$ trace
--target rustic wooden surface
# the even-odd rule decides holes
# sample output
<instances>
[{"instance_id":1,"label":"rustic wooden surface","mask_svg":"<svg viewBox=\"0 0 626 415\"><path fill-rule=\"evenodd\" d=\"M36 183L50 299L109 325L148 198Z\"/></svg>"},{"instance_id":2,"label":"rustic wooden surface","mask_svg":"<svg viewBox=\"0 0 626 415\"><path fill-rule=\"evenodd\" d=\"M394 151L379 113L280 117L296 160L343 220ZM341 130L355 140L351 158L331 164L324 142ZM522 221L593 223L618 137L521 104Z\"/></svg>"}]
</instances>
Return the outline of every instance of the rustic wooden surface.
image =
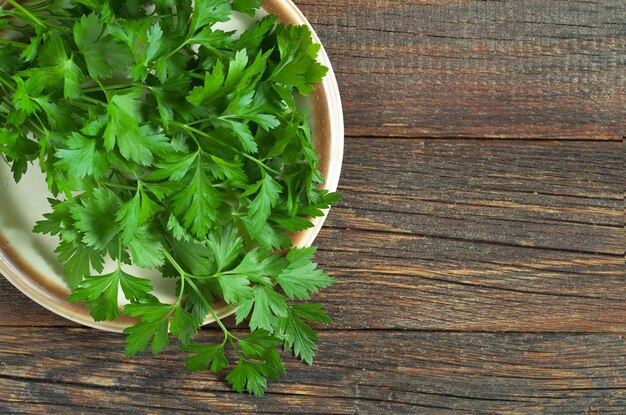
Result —
<instances>
[{"instance_id":1,"label":"rustic wooden surface","mask_svg":"<svg viewBox=\"0 0 626 415\"><path fill-rule=\"evenodd\" d=\"M155 359L149 356L123 357L121 336L80 328L34 304L0 278L0 413L48 414L55 413L191 414L196 413L442 414L450 413L555 414L626 413L626 314L624 168L626 121L626 5L621 1L300 0L296 2L313 23L333 61L344 99L347 140L341 191L345 198L333 209L319 240L319 261L339 282L321 296L335 322L321 329L321 347L315 364L311 367L289 360L284 381L272 384L264 400L230 392L219 376L185 373L179 352L169 352ZM209 328L200 335L207 338L216 334Z\"/></svg>"}]
</instances>

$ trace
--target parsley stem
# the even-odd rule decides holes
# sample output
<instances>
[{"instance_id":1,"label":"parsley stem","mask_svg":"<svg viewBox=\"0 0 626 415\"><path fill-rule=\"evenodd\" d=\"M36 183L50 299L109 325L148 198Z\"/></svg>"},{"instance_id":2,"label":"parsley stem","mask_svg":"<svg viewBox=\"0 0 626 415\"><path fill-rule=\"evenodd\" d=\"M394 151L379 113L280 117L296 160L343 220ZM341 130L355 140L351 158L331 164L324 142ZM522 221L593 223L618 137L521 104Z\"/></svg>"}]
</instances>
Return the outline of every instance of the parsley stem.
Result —
<instances>
[{"instance_id":1,"label":"parsley stem","mask_svg":"<svg viewBox=\"0 0 626 415\"><path fill-rule=\"evenodd\" d=\"M185 277L188 276L188 273L184 271L180 265L178 263L171 255L167 250L163 250L162 252L170 264L177 270L180 275L181 273L181 277Z\"/></svg>"},{"instance_id":2,"label":"parsley stem","mask_svg":"<svg viewBox=\"0 0 626 415\"><path fill-rule=\"evenodd\" d=\"M38 134L41 136L45 135L44 134L45 126L43 130L32 121L32 119L27 119L26 121L30 127L32 133L33 132Z\"/></svg>"},{"instance_id":3,"label":"parsley stem","mask_svg":"<svg viewBox=\"0 0 626 415\"><path fill-rule=\"evenodd\" d=\"M122 189L136 191L137 189L137 187L129 186L131 185L126 185L118 183L113 182L108 180L102 180L103 183L111 187L114 187Z\"/></svg>"},{"instance_id":4,"label":"parsley stem","mask_svg":"<svg viewBox=\"0 0 626 415\"><path fill-rule=\"evenodd\" d=\"M280 177L281 173L271 168L264 163L258 159L221 141L216 139L212 136L196 128L192 127L188 124L184 124L176 121L169 122L174 125L178 126L188 132L193 132L206 138L231 150L236 152L256 163L262 168Z\"/></svg>"},{"instance_id":5,"label":"parsley stem","mask_svg":"<svg viewBox=\"0 0 626 415\"><path fill-rule=\"evenodd\" d=\"M61 100L72 106L85 110L89 110L91 107L87 104L82 103L70 100L64 99Z\"/></svg>"},{"instance_id":6,"label":"parsley stem","mask_svg":"<svg viewBox=\"0 0 626 415\"><path fill-rule=\"evenodd\" d=\"M80 97L82 99L92 103L101 105L105 105L107 104L101 101L90 97L86 95L84 95ZM77 103L73 102L76 104L79 104ZM98 90L100 90L99 88Z\"/></svg>"},{"instance_id":7,"label":"parsley stem","mask_svg":"<svg viewBox=\"0 0 626 415\"><path fill-rule=\"evenodd\" d=\"M194 290L206 307L208 308L209 312L216 322L220 327L226 336L236 338L236 337L229 332L229 331L223 324L213 308L202 294L198 288L192 280L189 280L188 283L190 287Z\"/></svg>"},{"instance_id":8,"label":"parsley stem","mask_svg":"<svg viewBox=\"0 0 626 415\"><path fill-rule=\"evenodd\" d=\"M238 343L239 339L231 333L224 325L212 306L206 299L202 294L198 287L195 284L192 279L188 279L183 276L183 283L186 279L191 288L194 290L200 299L207 308L214 320L222 330L225 336L224 340L222 344L223 345L228 341L236 352L240 358L245 359L245 358L237 346L235 342L235 339Z\"/></svg>"},{"instance_id":9,"label":"parsley stem","mask_svg":"<svg viewBox=\"0 0 626 415\"><path fill-rule=\"evenodd\" d=\"M43 122L37 113L33 113L33 114L39 123L43 131L47 130Z\"/></svg>"},{"instance_id":10,"label":"parsley stem","mask_svg":"<svg viewBox=\"0 0 626 415\"><path fill-rule=\"evenodd\" d=\"M167 260L173 265L177 272L187 278L194 279L207 279L218 278L223 273L218 273L211 275L197 275L191 274L183 270L176 260L172 257L170 253L164 250L163 252ZM130 188L131 190L135 190L134 188Z\"/></svg>"},{"instance_id":11,"label":"parsley stem","mask_svg":"<svg viewBox=\"0 0 626 415\"><path fill-rule=\"evenodd\" d=\"M39 13L35 13L33 12L32 14L37 17L43 19L53 19L61 21L65 20L66 21L76 22L76 18L67 16L59 16L47 14Z\"/></svg>"},{"instance_id":12,"label":"parsley stem","mask_svg":"<svg viewBox=\"0 0 626 415\"><path fill-rule=\"evenodd\" d=\"M12 5L15 9L20 11L21 12L28 18L38 25L41 26L46 26L46 24L35 16L20 4L13 0L6 0L7 2L8 3Z\"/></svg>"},{"instance_id":13,"label":"parsley stem","mask_svg":"<svg viewBox=\"0 0 626 415\"><path fill-rule=\"evenodd\" d=\"M108 85L103 85L103 87L107 90L113 90L129 88L135 85L131 83L126 83L128 84ZM83 88L83 92L89 93L90 92L98 92L102 91L102 85L97 87Z\"/></svg>"},{"instance_id":14,"label":"parsley stem","mask_svg":"<svg viewBox=\"0 0 626 415\"><path fill-rule=\"evenodd\" d=\"M1 83L6 86L5 87L9 88L10 91L15 91L15 87L12 85L2 77L0 75L0 83Z\"/></svg>"},{"instance_id":15,"label":"parsley stem","mask_svg":"<svg viewBox=\"0 0 626 415\"><path fill-rule=\"evenodd\" d=\"M171 255L170 253L165 250L162 251L169 263L177 270L180 275L181 281L180 291L178 297L177 304L180 305L184 292L185 284L188 279L188 275ZM191 280L188 280L189 284L193 287ZM204 300L204 298L199 293L198 295Z\"/></svg>"},{"instance_id":16,"label":"parsley stem","mask_svg":"<svg viewBox=\"0 0 626 415\"><path fill-rule=\"evenodd\" d=\"M207 118L199 120L198 120L191 122L190 122L185 125L190 126L200 124L205 123L203 122L208 122L213 120L213 118Z\"/></svg>"},{"instance_id":17,"label":"parsley stem","mask_svg":"<svg viewBox=\"0 0 626 415\"><path fill-rule=\"evenodd\" d=\"M32 30L32 26L27 26L29 25L22 26L12 25L10 28L11 31L16 31L29 38L33 36Z\"/></svg>"},{"instance_id":18,"label":"parsley stem","mask_svg":"<svg viewBox=\"0 0 626 415\"><path fill-rule=\"evenodd\" d=\"M167 250L163 250L163 254L170 263L177 271L180 275L182 280L181 283L181 293L183 292L184 284L186 280L189 285L196 293L200 299L207 308L209 312L225 334L226 336L235 338L223 324L210 303L206 299L199 289L193 281L192 276L185 272L175 259L171 255ZM179 294L179 303L182 296L182 294Z\"/></svg>"},{"instance_id":19,"label":"parsley stem","mask_svg":"<svg viewBox=\"0 0 626 415\"><path fill-rule=\"evenodd\" d=\"M180 305L184 293L185 285L186 280L187 282L187 277L183 275L181 275L181 281L180 290L177 302L178 305Z\"/></svg>"},{"instance_id":20,"label":"parsley stem","mask_svg":"<svg viewBox=\"0 0 626 415\"><path fill-rule=\"evenodd\" d=\"M0 38L0 44L2 44L19 48L24 49L25 49L29 46L28 44L3 38Z\"/></svg>"},{"instance_id":21,"label":"parsley stem","mask_svg":"<svg viewBox=\"0 0 626 415\"><path fill-rule=\"evenodd\" d=\"M198 148L198 152L203 152L201 144L195 134L188 132L190 136L193 140L197 146Z\"/></svg>"},{"instance_id":22,"label":"parsley stem","mask_svg":"<svg viewBox=\"0 0 626 415\"><path fill-rule=\"evenodd\" d=\"M194 279L200 280L204 280L218 278L223 274L221 273L215 273L217 274L209 275L195 275L187 274L188 277Z\"/></svg>"},{"instance_id":23,"label":"parsley stem","mask_svg":"<svg viewBox=\"0 0 626 415\"><path fill-rule=\"evenodd\" d=\"M153 60L163 59L165 60L169 58L175 54L188 44L189 39L186 39L185 41L172 51L166 55L164 56L158 56Z\"/></svg>"},{"instance_id":24,"label":"parsley stem","mask_svg":"<svg viewBox=\"0 0 626 415\"><path fill-rule=\"evenodd\" d=\"M282 175L281 174L281 173L271 168L257 158L253 157L248 154L244 152L240 153L245 157L258 164L259 166L260 167L265 169L265 170L270 172L278 176Z\"/></svg>"},{"instance_id":25,"label":"parsley stem","mask_svg":"<svg viewBox=\"0 0 626 415\"><path fill-rule=\"evenodd\" d=\"M47 8L49 1L47 0L41 0L39 1L29 1L29 7L32 13L33 10L39 10L43 8Z\"/></svg>"},{"instance_id":26,"label":"parsley stem","mask_svg":"<svg viewBox=\"0 0 626 415\"><path fill-rule=\"evenodd\" d=\"M110 103L110 98L108 90L107 90L101 82L100 80L96 79L95 80L95 81L98 85L102 91L104 93L108 103L109 101Z\"/></svg>"}]
</instances>

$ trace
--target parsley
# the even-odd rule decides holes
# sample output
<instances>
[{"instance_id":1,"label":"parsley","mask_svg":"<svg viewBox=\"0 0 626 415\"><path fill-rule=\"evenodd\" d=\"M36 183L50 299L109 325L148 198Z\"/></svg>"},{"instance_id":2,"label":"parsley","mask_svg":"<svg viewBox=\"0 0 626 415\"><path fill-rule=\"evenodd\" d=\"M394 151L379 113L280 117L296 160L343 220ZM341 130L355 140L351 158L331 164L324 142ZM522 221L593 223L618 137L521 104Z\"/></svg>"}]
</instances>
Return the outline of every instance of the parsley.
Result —
<instances>
[{"instance_id":1,"label":"parsley","mask_svg":"<svg viewBox=\"0 0 626 415\"><path fill-rule=\"evenodd\" d=\"M261 0L196 0L194 8L191 0L130 1L90 0L41 2L7 0L11 8L0 10L0 30L11 30L11 39L0 37L0 155L11 167L16 182L34 162L44 171L51 194L51 210L34 228L35 232L59 236L57 253L72 292L69 301L83 302L96 321L116 319L121 312L139 321L126 329L126 354L131 355L149 350L156 355L170 346L170 333L190 356L185 360L188 370L229 371L226 379L236 391L263 395L269 378L278 380L284 369L277 349L280 345L311 365L319 338L309 324L330 322L321 305L299 303L334 281L313 263L315 248L293 248L289 235L312 226L310 220L339 199L336 194L319 189L324 180L318 169L319 157L313 148L307 114L297 110L296 96L310 93L328 70L316 60L320 46L314 43L308 27L276 24L276 16L267 16L239 35L215 28L217 23L229 21L234 12L254 16ZM159 270L165 278L177 278L176 302L164 303L154 295L151 281L130 274L130 265ZM236 335L223 325L213 307L221 300L237 308L236 323L248 321L249 335ZM214 343L199 343L193 340L207 316L213 317L224 335ZM117 264L111 272L103 271L107 258ZM123 296L129 303L120 310L118 299Z\"/></svg>"}]
</instances>

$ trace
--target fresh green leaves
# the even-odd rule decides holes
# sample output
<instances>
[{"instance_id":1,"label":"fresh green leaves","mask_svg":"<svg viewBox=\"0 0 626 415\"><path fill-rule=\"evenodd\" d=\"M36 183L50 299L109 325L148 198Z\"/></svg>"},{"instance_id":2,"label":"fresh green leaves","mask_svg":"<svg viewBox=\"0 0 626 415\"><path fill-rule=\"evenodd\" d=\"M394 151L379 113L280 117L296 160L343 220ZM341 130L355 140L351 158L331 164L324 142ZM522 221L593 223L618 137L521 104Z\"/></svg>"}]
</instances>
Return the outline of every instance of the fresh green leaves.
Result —
<instances>
[{"instance_id":1,"label":"fresh green leaves","mask_svg":"<svg viewBox=\"0 0 626 415\"><path fill-rule=\"evenodd\" d=\"M100 250L104 250L117 234L119 230L115 223L111 220L115 215L119 208L119 203L117 198L111 190L101 188L94 191L91 198L84 198L82 203L73 205L70 209L71 215L75 221L76 228L85 234L81 241L88 246Z\"/></svg>"},{"instance_id":2,"label":"fresh green leaves","mask_svg":"<svg viewBox=\"0 0 626 415\"><path fill-rule=\"evenodd\" d=\"M306 363L312 362L319 338L311 325L330 322L320 305L299 303L334 282L313 261L315 248L295 248L290 236L313 225L310 218L321 215L338 197L321 188L323 180L308 118L295 96L309 94L327 71L317 60L320 48L307 27L276 25L276 16L266 16L244 31L228 33L216 26L241 13L256 17L261 0L217 0L177 1L170 0L114 2L64 0L22 4L25 10L1 10L0 30L13 29L13 39L0 42L0 155L10 166L17 182L34 162L42 169L54 198L49 199L52 210L34 226L34 231L59 237L58 256L72 294L68 300L84 304L96 321L116 319L121 313L137 321L125 330L128 356L150 350L156 355L169 347L171 335L189 355L186 362L188 370L230 370L226 378L234 390L262 396L270 378L277 380L284 369L277 349L281 345ZM151 280L133 274L136 267L152 270L176 284L173 296L157 296ZM222 341L203 343L193 340L206 319L216 320L223 333ZM249 333L235 334L221 323L223 302L236 309L236 322L248 326Z\"/></svg>"},{"instance_id":3,"label":"fresh green leaves","mask_svg":"<svg viewBox=\"0 0 626 415\"><path fill-rule=\"evenodd\" d=\"M274 70L270 79L275 82L296 88L300 94L305 95L309 93L313 90L313 85L320 82L329 69L317 62L316 58L320 50L321 46L317 43L313 43L311 35L308 29L304 26L287 26L279 25L277 29L277 41L281 59L279 63Z\"/></svg>"},{"instance_id":4,"label":"fresh green leaves","mask_svg":"<svg viewBox=\"0 0 626 415\"><path fill-rule=\"evenodd\" d=\"M19 131L5 128L0 128L0 153L4 154L12 163L12 172L17 183L26 171L28 162L32 160L37 156L38 150L37 143L29 139Z\"/></svg>"},{"instance_id":5,"label":"fresh green leaves","mask_svg":"<svg viewBox=\"0 0 626 415\"><path fill-rule=\"evenodd\" d=\"M232 5L233 10L253 16L255 15L256 10L260 8L264 0L233 0Z\"/></svg>"},{"instance_id":6,"label":"fresh green leaves","mask_svg":"<svg viewBox=\"0 0 626 415\"><path fill-rule=\"evenodd\" d=\"M243 338L237 338L233 336L225 338L223 343L218 345L205 345L193 343L183 349L194 354L185 360L189 371L197 371L210 369L215 372L222 370L228 366L228 362L225 352L226 341L230 339L240 349L241 356L233 369L227 376L227 380L237 392L247 391L260 397L264 395L268 377L279 381L279 374L285 372L276 348L279 343L280 339L266 332L259 330Z\"/></svg>"},{"instance_id":7,"label":"fresh green leaves","mask_svg":"<svg viewBox=\"0 0 626 415\"><path fill-rule=\"evenodd\" d=\"M221 234L218 232L214 232L210 234L207 241L207 246L213 254L218 273L220 271L221 271L233 263L233 262L240 254L243 248L243 242L236 229L231 223L223 228Z\"/></svg>"},{"instance_id":8,"label":"fresh green leaves","mask_svg":"<svg viewBox=\"0 0 626 415\"><path fill-rule=\"evenodd\" d=\"M217 216L217 209L222 202L222 197L211 181L206 172L202 160L202 156L198 156L195 162L195 168L193 174L186 186L172 197L172 211L177 217L181 218L183 226L191 231L194 236L200 240L205 239L211 227Z\"/></svg>"},{"instance_id":9,"label":"fresh green leaves","mask_svg":"<svg viewBox=\"0 0 626 415\"><path fill-rule=\"evenodd\" d=\"M126 329L123 333L127 334L125 351L127 356L133 355L144 351L151 346L152 354L159 354L169 346L168 326L169 320L174 310L173 306L165 304L153 300L140 303L127 305L124 309L124 313L132 317L140 317L140 322Z\"/></svg>"},{"instance_id":10,"label":"fresh green leaves","mask_svg":"<svg viewBox=\"0 0 626 415\"><path fill-rule=\"evenodd\" d=\"M192 17L190 27L190 33L194 33L206 26L219 22L224 22L230 20L231 10L230 3L226 0L199 0L195 6Z\"/></svg>"},{"instance_id":11,"label":"fresh green leaves","mask_svg":"<svg viewBox=\"0 0 626 415\"><path fill-rule=\"evenodd\" d=\"M241 357L233 370L227 375L226 379L232 386L234 390L241 393L245 390L259 397L263 396L267 383L267 378L271 378L278 381L280 373L284 373L284 368L280 362L280 358L275 348L280 343L280 339L270 335L269 333L261 331L257 331L243 339L239 340L239 345L244 355L252 359Z\"/></svg>"},{"instance_id":12,"label":"fresh green leaves","mask_svg":"<svg viewBox=\"0 0 626 415\"><path fill-rule=\"evenodd\" d=\"M147 32L147 43L146 54L144 64L147 65L155 58L163 47L162 43L163 31L159 23L154 24Z\"/></svg>"},{"instance_id":13,"label":"fresh green leaves","mask_svg":"<svg viewBox=\"0 0 626 415\"><path fill-rule=\"evenodd\" d=\"M263 173L264 177L255 184L250 186L244 194L244 196L256 195L249 204L248 216L253 227L257 232L261 230L263 226L267 221L272 209L276 204L279 198L282 188L279 183L268 174Z\"/></svg>"},{"instance_id":14,"label":"fresh green leaves","mask_svg":"<svg viewBox=\"0 0 626 415\"><path fill-rule=\"evenodd\" d=\"M97 276L93 276L86 278L68 299L70 301L83 301L89 305L92 309L91 314L95 321L109 320L113 320L119 315L118 294L118 288L121 285L124 296L129 300L137 301L143 298L152 291L152 286L149 280L138 278L128 274L118 267L116 270L108 274Z\"/></svg>"},{"instance_id":15,"label":"fresh green leaves","mask_svg":"<svg viewBox=\"0 0 626 415\"><path fill-rule=\"evenodd\" d=\"M286 258L289 264L276 278L277 282L290 299L307 300L310 298L309 293L317 293L320 288L324 288L332 284L335 281L316 266L312 261L317 248L312 247L300 249L292 249L288 254Z\"/></svg>"},{"instance_id":16,"label":"fresh green leaves","mask_svg":"<svg viewBox=\"0 0 626 415\"><path fill-rule=\"evenodd\" d=\"M95 79L102 79L111 78L114 71L124 71L129 67L131 60L131 55L129 50L125 48L106 32L104 23L101 23L95 13L92 13L87 16L83 16L73 27L73 38L75 43L85 60L88 72L91 77Z\"/></svg>"},{"instance_id":17,"label":"fresh green leaves","mask_svg":"<svg viewBox=\"0 0 626 415\"><path fill-rule=\"evenodd\" d=\"M109 166L106 159L106 156L102 150L97 148L97 143L95 139L86 137L76 132L72 132L66 141L67 148L58 149L55 155L59 159L54 165L81 179L87 176L92 176L97 179L104 175Z\"/></svg>"},{"instance_id":18,"label":"fresh green leaves","mask_svg":"<svg viewBox=\"0 0 626 415\"><path fill-rule=\"evenodd\" d=\"M140 96L141 92L136 89L128 93L113 96L108 105L107 111L109 122L104 134L104 146L109 152L117 146L122 157L143 166L150 165L154 158L155 153L160 154L167 151L167 137L155 131L149 126L141 126L142 121Z\"/></svg>"},{"instance_id":19,"label":"fresh green leaves","mask_svg":"<svg viewBox=\"0 0 626 415\"><path fill-rule=\"evenodd\" d=\"M225 354L224 344L218 345L204 345L197 343L193 343L185 348L186 351L194 354L194 355L186 359L186 366L189 371L203 371L210 368L214 373L225 369L228 365L228 361Z\"/></svg>"},{"instance_id":20,"label":"fresh green leaves","mask_svg":"<svg viewBox=\"0 0 626 415\"><path fill-rule=\"evenodd\" d=\"M321 323L329 323L330 320L319 304L297 304L289 307L287 316L281 320L280 327L281 338L283 338L285 349L293 349L294 355L309 364L312 364L314 355L317 348L316 344L319 338L315 330L310 327L305 321Z\"/></svg>"},{"instance_id":21,"label":"fresh green leaves","mask_svg":"<svg viewBox=\"0 0 626 415\"><path fill-rule=\"evenodd\" d=\"M262 329L272 331L277 324L280 318L287 316L287 304L284 296L267 286L256 285L253 290L253 297L242 304L237 313L237 321L241 322L248 314L252 309L249 325L251 330Z\"/></svg>"},{"instance_id":22,"label":"fresh green leaves","mask_svg":"<svg viewBox=\"0 0 626 415\"><path fill-rule=\"evenodd\" d=\"M158 213L163 210L162 206L155 202L144 190L140 185L134 197L123 204L120 208L115 217L120 226L124 240L131 241L135 235L140 225L146 223Z\"/></svg>"}]
</instances>

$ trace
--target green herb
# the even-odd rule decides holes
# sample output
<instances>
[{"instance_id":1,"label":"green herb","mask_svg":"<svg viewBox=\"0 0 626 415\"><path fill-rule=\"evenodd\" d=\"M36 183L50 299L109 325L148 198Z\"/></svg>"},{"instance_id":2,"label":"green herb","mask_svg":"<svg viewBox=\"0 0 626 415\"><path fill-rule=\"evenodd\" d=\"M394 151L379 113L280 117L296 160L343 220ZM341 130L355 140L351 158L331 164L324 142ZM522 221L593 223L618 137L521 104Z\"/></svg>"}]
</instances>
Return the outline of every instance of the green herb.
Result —
<instances>
[{"instance_id":1,"label":"green herb","mask_svg":"<svg viewBox=\"0 0 626 415\"><path fill-rule=\"evenodd\" d=\"M118 295L122 294L130 303L120 311L139 320L125 331L128 356L150 349L156 355L168 347L171 333L191 356L185 361L189 370L231 370L226 378L235 390L263 395L268 378L276 379L285 371L276 347L282 344L304 362L312 363L318 337L309 324L330 322L321 305L298 303L334 281L313 263L315 248L293 248L289 235L312 226L309 217L319 216L339 197L319 188L323 182L306 114L298 111L295 96L309 94L328 70L315 60L319 50L307 27L277 25L275 16L266 17L241 34L221 31L215 24L230 20L235 12L253 16L261 0L196 0L194 9L190 0L119 1L107 0L8 2L10 9L0 10L0 27L7 36L0 38L0 153L10 165L17 182L32 163L39 163L52 195L50 211L33 231L60 236L57 252L73 293L68 300L83 302L97 321L119 317ZM154 296L151 281L129 274L128 265L160 270L165 278L177 278L176 302L164 303ZM237 308L236 323L249 322L249 335L234 335L219 319L214 308L220 299ZM216 320L224 335L208 344L191 341L208 315ZM104 273L104 263L108 258L118 265L111 273Z\"/></svg>"}]
</instances>

